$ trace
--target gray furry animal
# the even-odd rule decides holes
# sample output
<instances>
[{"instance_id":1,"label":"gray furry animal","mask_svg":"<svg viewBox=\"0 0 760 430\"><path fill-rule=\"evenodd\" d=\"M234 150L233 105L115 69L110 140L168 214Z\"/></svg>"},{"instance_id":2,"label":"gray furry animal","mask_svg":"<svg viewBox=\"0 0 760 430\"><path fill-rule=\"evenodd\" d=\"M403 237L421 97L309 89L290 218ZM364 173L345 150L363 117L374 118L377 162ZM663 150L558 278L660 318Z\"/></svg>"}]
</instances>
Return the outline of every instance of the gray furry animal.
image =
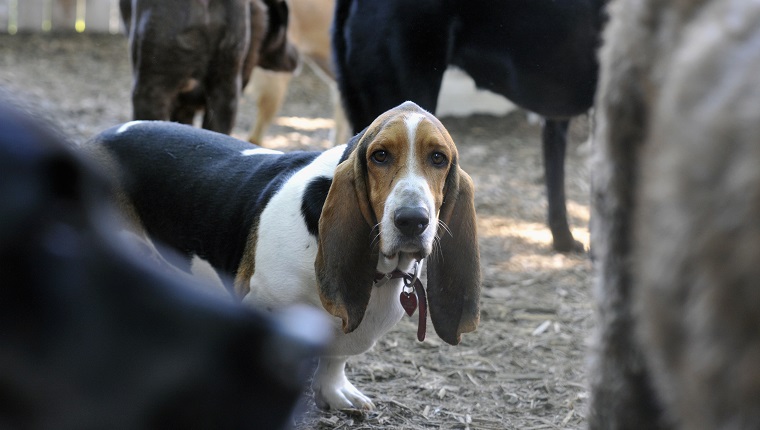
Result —
<instances>
[{"instance_id":1,"label":"gray furry animal","mask_svg":"<svg viewBox=\"0 0 760 430\"><path fill-rule=\"evenodd\" d=\"M604 35L597 102L593 189L592 252L595 257L598 328L591 357L591 400L588 420L590 429L760 429L760 152L760 2L742 0L689 0L670 2L647 0L616 0L610 4L610 21Z\"/></svg>"}]
</instances>

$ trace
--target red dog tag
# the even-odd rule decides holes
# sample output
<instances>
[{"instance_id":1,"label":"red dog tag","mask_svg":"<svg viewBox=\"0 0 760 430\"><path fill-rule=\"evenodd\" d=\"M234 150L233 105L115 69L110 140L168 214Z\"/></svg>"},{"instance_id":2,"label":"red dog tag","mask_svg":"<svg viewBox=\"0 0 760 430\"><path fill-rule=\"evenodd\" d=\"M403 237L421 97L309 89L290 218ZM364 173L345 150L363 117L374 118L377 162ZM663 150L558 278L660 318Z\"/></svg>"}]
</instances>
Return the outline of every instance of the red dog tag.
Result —
<instances>
[{"instance_id":1,"label":"red dog tag","mask_svg":"<svg viewBox=\"0 0 760 430\"><path fill-rule=\"evenodd\" d=\"M412 316L417 308L418 304L416 293L413 291L410 293L402 291L400 295L400 302L402 306L406 312L408 316Z\"/></svg>"}]
</instances>

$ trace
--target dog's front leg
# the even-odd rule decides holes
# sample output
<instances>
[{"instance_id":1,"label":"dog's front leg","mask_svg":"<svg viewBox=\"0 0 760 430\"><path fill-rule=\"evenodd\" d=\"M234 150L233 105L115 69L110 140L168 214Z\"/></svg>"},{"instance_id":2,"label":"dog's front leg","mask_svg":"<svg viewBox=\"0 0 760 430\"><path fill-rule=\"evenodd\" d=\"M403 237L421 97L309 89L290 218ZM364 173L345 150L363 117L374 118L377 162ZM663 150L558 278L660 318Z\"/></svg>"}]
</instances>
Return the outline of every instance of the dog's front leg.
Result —
<instances>
[{"instance_id":1,"label":"dog's front leg","mask_svg":"<svg viewBox=\"0 0 760 430\"><path fill-rule=\"evenodd\" d=\"M403 283L401 279L393 279L378 287L373 287L369 303L361 323L355 330L349 333L343 333L340 327L340 320L335 318L336 336L328 354L321 357L313 381L312 385L317 405L324 408L341 409L349 408L364 409L374 409L372 401L353 386L346 377L344 370L348 357L363 353L370 349L377 340L397 324L405 313L399 301Z\"/></svg>"},{"instance_id":2,"label":"dog's front leg","mask_svg":"<svg viewBox=\"0 0 760 430\"><path fill-rule=\"evenodd\" d=\"M348 380L345 374L345 367L347 360L347 356L324 356L319 358L319 363L313 379L312 386L317 406L324 409L374 409L374 405L371 400L354 387L352 383Z\"/></svg>"}]
</instances>

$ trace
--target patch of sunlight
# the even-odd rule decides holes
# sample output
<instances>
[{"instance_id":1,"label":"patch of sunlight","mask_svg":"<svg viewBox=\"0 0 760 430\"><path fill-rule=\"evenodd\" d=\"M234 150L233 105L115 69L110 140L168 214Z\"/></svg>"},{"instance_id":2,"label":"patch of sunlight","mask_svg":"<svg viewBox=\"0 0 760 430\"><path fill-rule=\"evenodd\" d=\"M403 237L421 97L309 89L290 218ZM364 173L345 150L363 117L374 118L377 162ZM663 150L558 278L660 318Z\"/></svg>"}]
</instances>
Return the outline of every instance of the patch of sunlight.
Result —
<instances>
[{"instance_id":1,"label":"patch of sunlight","mask_svg":"<svg viewBox=\"0 0 760 430\"><path fill-rule=\"evenodd\" d=\"M334 119L324 118L292 117L279 117L274 121L276 125L306 131L312 131L320 129L333 129L335 125Z\"/></svg>"},{"instance_id":2,"label":"patch of sunlight","mask_svg":"<svg viewBox=\"0 0 760 430\"><path fill-rule=\"evenodd\" d=\"M518 239L522 242L544 248L549 248L552 244L552 235L546 223L530 222L508 217L498 216L482 216L478 215L478 234L484 237L497 237ZM580 226L575 226L571 228L573 236L587 247L589 246L588 215L588 209L580 205L574 204L572 209L579 214L572 214L584 220L584 224ZM571 204L568 201L568 211L570 211ZM585 209L585 218L582 216Z\"/></svg>"},{"instance_id":3,"label":"patch of sunlight","mask_svg":"<svg viewBox=\"0 0 760 430\"><path fill-rule=\"evenodd\" d=\"M533 222L502 216L478 216L478 233L481 239L481 257L487 273L493 273L494 270L509 273L519 278L522 276L535 277L537 272L545 271L565 270L589 264L587 258L583 255L555 253L552 249L552 237L548 226L540 222ZM582 227L572 229L572 235L588 249L589 237L588 228Z\"/></svg>"},{"instance_id":4,"label":"patch of sunlight","mask_svg":"<svg viewBox=\"0 0 760 430\"><path fill-rule=\"evenodd\" d=\"M579 255L565 254L550 251L545 253L517 253L512 255L510 259L499 266L501 269L511 273L522 273L531 274L531 279L536 272L563 270L587 266L589 263L587 258ZM538 281L528 281L527 284L531 284Z\"/></svg>"},{"instance_id":5,"label":"patch of sunlight","mask_svg":"<svg viewBox=\"0 0 760 430\"><path fill-rule=\"evenodd\" d=\"M590 218L590 213L589 206L581 204L571 200L567 200L566 204L568 215L572 220L574 218L582 221L584 225L588 225Z\"/></svg>"},{"instance_id":6,"label":"patch of sunlight","mask_svg":"<svg viewBox=\"0 0 760 430\"><path fill-rule=\"evenodd\" d=\"M296 132L293 132L284 134L271 136L266 136L261 146L266 148L286 151L295 147L303 147L317 150L322 149L329 149L334 145L328 140L315 138L308 135Z\"/></svg>"},{"instance_id":7,"label":"patch of sunlight","mask_svg":"<svg viewBox=\"0 0 760 430\"><path fill-rule=\"evenodd\" d=\"M483 236L490 237L515 237L520 238L527 242L543 246L551 244L551 234L545 224L540 223L523 221L512 218L500 216L478 216L478 233Z\"/></svg>"},{"instance_id":8,"label":"patch of sunlight","mask_svg":"<svg viewBox=\"0 0 760 430\"><path fill-rule=\"evenodd\" d=\"M580 227L572 227L571 232L576 240L580 241L584 246L585 249L588 250L590 246L590 235L589 230L587 226Z\"/></svg>"}]
</instances>

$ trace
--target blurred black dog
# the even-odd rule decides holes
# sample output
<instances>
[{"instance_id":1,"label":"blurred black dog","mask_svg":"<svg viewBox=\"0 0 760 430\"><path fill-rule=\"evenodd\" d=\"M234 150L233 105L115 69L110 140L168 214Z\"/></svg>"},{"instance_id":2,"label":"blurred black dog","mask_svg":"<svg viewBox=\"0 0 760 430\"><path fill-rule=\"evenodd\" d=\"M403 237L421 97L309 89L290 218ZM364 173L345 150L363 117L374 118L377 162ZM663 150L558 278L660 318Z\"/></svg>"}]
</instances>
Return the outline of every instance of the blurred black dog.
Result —
<instances>
[{"instance_id":1,"label":"blurred black dog","mask_svg":"<svg viewBox=\"0 0 760 430\"><path fill-rule=\"evenodd\" d=\"M311 369L311 359L327 340L319 332L300 333L289 327L316 327L312 324L283 324L232 302L194 291L132 252L115 236L117 215L109 205L108 184L53 133L14 110L0 106L0 271L4 284L0 290L0 428L286 428Z\"/></svg>"}]
</instances>

